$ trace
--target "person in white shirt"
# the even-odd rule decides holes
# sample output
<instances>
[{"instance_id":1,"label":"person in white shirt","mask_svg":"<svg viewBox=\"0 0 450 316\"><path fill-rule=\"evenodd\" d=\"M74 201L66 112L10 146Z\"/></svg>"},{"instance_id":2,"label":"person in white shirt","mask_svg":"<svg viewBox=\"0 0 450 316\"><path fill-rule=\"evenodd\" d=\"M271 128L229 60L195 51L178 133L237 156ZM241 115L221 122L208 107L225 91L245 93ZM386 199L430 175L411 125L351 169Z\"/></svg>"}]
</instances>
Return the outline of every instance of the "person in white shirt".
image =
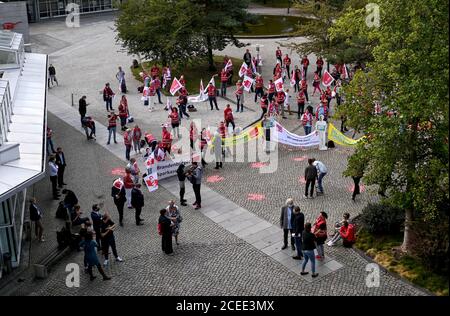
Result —
<instances>
[{"instance_id":1,"label":"person in white shirt","mask_svg":"<svg viewBox=\"0 0 450 316\"><path fill-rule=\"evenodd\" d=\"M59 192L57 188L58 172L58 166L56 165L56 161L55 156L51 156L49 160L49 167L50 179L52 186L53 199L55 200L59 200Z\"/></svg>"},{"instance_id":2,"label":"person in white shirt","mask_svg":"<svg viewBox=\"0 0 450 316\"><path fill-rule=\"evenodd\" d=\"M313 164L316 168L318 172L318 191L320 194L324 194L323 186L322 182L328 171L326 167L321 161L315 160L314 160Z\"/></svg>"}]
</instances>

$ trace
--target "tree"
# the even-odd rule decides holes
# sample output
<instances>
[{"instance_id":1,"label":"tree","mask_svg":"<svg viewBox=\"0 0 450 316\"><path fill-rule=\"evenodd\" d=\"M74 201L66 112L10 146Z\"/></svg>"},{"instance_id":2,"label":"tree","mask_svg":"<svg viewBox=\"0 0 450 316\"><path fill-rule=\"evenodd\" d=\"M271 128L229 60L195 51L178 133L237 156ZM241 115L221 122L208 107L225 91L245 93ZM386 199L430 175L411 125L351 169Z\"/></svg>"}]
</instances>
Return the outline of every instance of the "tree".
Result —
<instances>
[{"instance_id":1,"label":"tree","mask_svg":"<svg viewBox=\"0 0 450 316\"><path fill-rule=\"evenodd\" d=\"M331 34L330 31L341 15L354 9L362 9L369 0L297 0L294 6L305 16L310 18L307 22L297 26L297 31L293 34L296 36L302 36L308 39L306 42L289 44L287 46L296 51L301 55L308 55L313 53L319 56L323 56L327 61L327 69L330 63L348 63L361 60L364 55L361 50L362 44L350 47L343 37L338 37L337 34Z\"/></svg>"},{"instance_id":2,"label":"tree","mask_svg":"<svg viewBox=\"0 0 450 316\"><path fill-rule=\"evenodd\" d=\"M449 113L448 78L449 74L448 53L448 2L432 0L376 0L381 10L381 27L375 30L367 30L369 36L376 37L377 44L372 48L373 62L369 63L370 71L366 73L358 71L349 85L343 89L347 100L340 108L337 115L347 115L349 125L356 126L365 132L367 137L357 146L355 155L360 155L368 161L365 170L365 178L367 183L381 186L388 194L387 201L393 205L405 209L405 227L402 251L411 252L413 245L414 227L413 223L419 221L435 220L440 216L442 205L448 205L449 197L448 185L449 169L448 147ZM349 29L361 19L355 15L354 21L348 16L338 29L344 30L346 24ZM374 101L380 102L384 112L380 115L373 115ZM350 159L348 170L358 167Z\"/></svg>"},{"instance_id":3,"label":"tree","mask_svg":"<svg viewBox=\"0 0 450 316\"><path fill-rule=\"evenodd\" d=\"M238 47L244 46L234 35L245 28L245 23L251 21L251 15L246 11L250 0L192 0L191 3L195 5L198 11L197 20L195 21L197 33L202 35L207 53L208 61L210 70L215 70L213 58L213 50L222 50L230 43Z\"/></svg>"},{"instance_id":4,"label":"tree","mask_svg":"<svg viewBox=\"0 0 450 316\"><path fill-rule=\"evenodd\" d=\"M206 56L206 51L203 44L203 40L199 35L195 33L195 22L199 12L191 5L190 1L186 0L173 1L169 0L129 0L120 5L120 13L116 21L116 27L118 32L117 39L128 51L129 53L142 55L145 59L160 60L164 65L175 61L178 63L185 63L195 57L201 57Z\"/></svg>"}]
</instances>

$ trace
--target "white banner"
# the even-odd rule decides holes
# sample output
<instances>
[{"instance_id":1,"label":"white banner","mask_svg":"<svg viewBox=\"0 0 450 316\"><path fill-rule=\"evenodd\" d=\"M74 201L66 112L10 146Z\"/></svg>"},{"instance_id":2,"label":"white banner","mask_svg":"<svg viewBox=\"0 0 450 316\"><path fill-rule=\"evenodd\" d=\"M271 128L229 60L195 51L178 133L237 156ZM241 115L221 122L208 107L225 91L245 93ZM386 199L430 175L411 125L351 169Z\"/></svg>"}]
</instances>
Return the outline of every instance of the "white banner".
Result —
<instances>
[{"instance_id":1,"label":"white banner","mask_svg":"<svg viewBox=\"0 0 450 316\"><path fill-rule=\"evenodd\" d=\"M283 80L284 79L280 78L278 79L274 82L275 86L277 92L284 91L283 82Z\"/></svg>"},{"instance_id":2,"label":"white banner","mask_svg":"<svg viewBox=\"0 0 450 316\"><path fill-rule=\"evenodd\" d=\"M207 89L204 89L202 80L201 78L200 86L199 95L190 97L188 97L188 102L194 103L198 103L207 101L208 100ZM214 77L210 80L213 80L213 85L214 83Z\"/></svg>"},{"instance_id":3,"label":"white banner","mask_svg":"<svg viewBox=\"0 0 450 316\"><path fill-rule=\"evenodd\" d=\"M274 141L283 144L296 147L308 148L317 146L318 147L320 143L320 139L317 131L312 131L309 135L305 136L296 135L292 133L287 130L277 122L275 120L275 125L272 131L274 131Z\"/></svg>"},{"instance_id":4,"label":"white banner","mask_svg":"<svg viewBox=\"0 0 450 316\"><path fill-rule=\"evenodd\" d=\"M148 174L152 174L156 172L157 174L157 179L161 180L176 175L176 172L179 166L182 162L186 164L187 165L191 163L191 158L187 155L180 157L170 160L159 161L155 161L153 165L147 169Z\"/></svg>"},{"instance_id":5,"label":"white banner","mask_svg":"<svg viewBox=\"0 0 450 316\"><path fill-rule=\"evenodd\" d=\"M254 79L250 77L246 76L244 76L243 84L244 88L245 91L250 92L251 86L253 85Z\"/></svg>"}]
</instances>

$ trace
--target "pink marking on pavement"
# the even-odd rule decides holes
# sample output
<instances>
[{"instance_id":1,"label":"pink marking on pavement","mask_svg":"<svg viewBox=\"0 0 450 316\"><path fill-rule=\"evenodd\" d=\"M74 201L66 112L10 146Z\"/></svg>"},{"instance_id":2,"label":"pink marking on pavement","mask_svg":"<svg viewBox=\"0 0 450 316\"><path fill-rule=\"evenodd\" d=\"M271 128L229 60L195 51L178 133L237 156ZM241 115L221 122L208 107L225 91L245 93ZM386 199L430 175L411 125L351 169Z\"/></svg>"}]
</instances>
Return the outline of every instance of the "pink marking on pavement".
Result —
<instances>
[{"instance_id":1,"label":"pink marking on pavement","mask_svg":"<svg viewBox=\"0 0 450 316\"><path fill-rule=\"evenodd\" d=\"M304 155L305 156L298 157L294 157L293 160L299 162L306 161L308 158L308 156Z\"/></svg>"},{"instance_id":2,"label":"pink marking on pavement","mask_svg":"<svg viewBox=\"0 0 450 316\"><path fill-rule=\"evenodd\" d=\"M265 195L263 194L253 193L249 193L247 199L247 200L254 201L260 201L265 200Z\"/></svg>"},{"instance_id":3,"label":"pink marking on pavement","mask_svg":"<svg viewBox=\"0 0 450 316\"><path fill-rule=\"evenodd\" d=\"M207 182L210 183L215 183L220 182L224 180L224 178L218 175L213 175L208 177L207 178Z\"/></svg>"},{"instance_id":4,"label":"pink marking on pavement","mask_svg":"<svg viewBox=\"0 0 450 316\"><path fill-rule=\"evenodd\" d=\"M124 167L120 167L118 168L114 168L111 170L111 174L114 175L121 176L125 176L126 172L125 174L125 169Z\"/></svg>"},{"instance_id":5,"label":"pink marking on pavement","mask_svg":"<svg viewBox=\"0 0 450 316\"><path fill-rule=\"evenodd\" d=\"M298 179L298 182L302 184L306 184L306 178L305 180L304 176L300 176Z\"/></svg>"},{"instance_id":6,"label":"pink marking on pavement","mask_svg":"<svg viewBox=\"0 0 450 316\"><path fill-rule=\"evenodd\" d=\"M259 162L255 162L251 164L251 168L260 168L264 167L268 165L268 163Z\"/></svg>"}]
</instances>

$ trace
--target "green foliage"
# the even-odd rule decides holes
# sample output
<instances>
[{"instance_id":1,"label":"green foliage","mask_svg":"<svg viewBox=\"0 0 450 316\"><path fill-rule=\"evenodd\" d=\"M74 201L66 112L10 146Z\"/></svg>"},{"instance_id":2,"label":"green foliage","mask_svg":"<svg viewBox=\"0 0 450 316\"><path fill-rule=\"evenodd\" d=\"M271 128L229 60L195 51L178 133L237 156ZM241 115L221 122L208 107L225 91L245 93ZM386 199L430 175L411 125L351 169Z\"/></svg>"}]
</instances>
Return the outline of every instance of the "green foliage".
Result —
<instances>
[{"instance_id":1,"label":"green foliage","mask_svg":"<svg viewBox=\"0 0 450 316\"><path fill-rule=\"evenodd\" d=\"M362 211L361 216L361 220L364 227L369 233L376 234L392 234L399 233L402 225L404 221L404 214L402 210L397 208L392 207L386 204L368 204Z\"/></svg>"},{"instance_id":2,"label":"green foliage","mask_svg":"<svg viewBox=\"0 0 450 316\"><path fill-rule=\"evenodd\" d=\"M350 84L343 89L347 100L339 109L338 115L346 115L349 125L365 132L367 136L366 141L358 145L355 154L367 158L365 180L367 184L378 184L388 191L388 201L392 206L401 208L413 215L413 219L435 220L440 217L440 208L449 200L448 179L449 162L448 157L448 103L448 77L449 73L448 56L448 2L431 0L377 0L381 10L381 27L367 34L377 44L372 48L373 62L369 63L370 72L358 72ZM347 15L345 24L340 25L340 31L361 21L355 14L354 22ZM384 113L380 115L373 115L374 101L380 101ZM405 234L404 249L411 250L409 234ZM399 114L391 117L385 114L392 109ZM348 169L355 169L354 162L350 161Z\"/></svg>"}]
</instances>

